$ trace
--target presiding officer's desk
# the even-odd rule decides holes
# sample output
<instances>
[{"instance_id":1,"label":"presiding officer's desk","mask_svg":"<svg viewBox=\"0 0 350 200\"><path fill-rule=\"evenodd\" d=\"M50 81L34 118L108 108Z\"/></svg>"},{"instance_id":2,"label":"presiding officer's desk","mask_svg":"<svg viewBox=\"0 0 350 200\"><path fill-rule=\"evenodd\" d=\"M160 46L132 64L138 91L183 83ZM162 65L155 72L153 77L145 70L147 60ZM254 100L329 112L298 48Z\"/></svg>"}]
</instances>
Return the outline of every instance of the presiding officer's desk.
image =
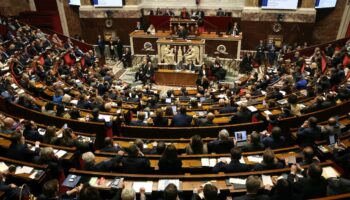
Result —
<instances>
[{"instance_id":1,"label":"presiding officer's desk","mask_svg":"<svg viewBox=\"0 0 350 200\"><path fill-rule=\"evenodd\" d=\"M228 35L224 33L218 35L214 32L206 32L200 34L196 37L190 39L195 39L199 40L204 39L205 41L205 52L209 57L213 57L220 56L220 58L226 58L235 59L240 58L241 44L242 38L242 34L236 36ZM170 31L157 31L154 35L145 33L144 31L134 31L129 34L130 38L131 52L134 55L157 55L159 50L157 46L157 40L163 38L170 39L174 37Z\"/></svg>"}]
</instances>

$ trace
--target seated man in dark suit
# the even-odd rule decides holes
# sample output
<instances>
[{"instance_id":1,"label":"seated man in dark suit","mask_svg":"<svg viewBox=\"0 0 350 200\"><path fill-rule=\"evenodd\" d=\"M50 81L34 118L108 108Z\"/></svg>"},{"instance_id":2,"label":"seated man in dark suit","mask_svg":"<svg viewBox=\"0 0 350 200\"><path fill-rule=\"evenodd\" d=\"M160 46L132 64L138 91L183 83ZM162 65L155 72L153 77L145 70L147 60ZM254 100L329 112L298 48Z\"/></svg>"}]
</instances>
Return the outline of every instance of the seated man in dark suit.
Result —
<instances>
[{"instance_id":1,"label":"seated man in dark suit","mask_svg":"<svg viewBox=\"0 0 350 200\"><path fill-rule=\"evenodd\" d=\"M250 170L251 168L252 167L248 165L240 162L240 160L242 157L242 153L240 148L236 147L235 147L231 149L231 162L229 163L222 161L219 162L214 166L213 171L214 173L223 172L227 173L238 172L245 172Z\"/></svg>"},{"instance_id":2,"label":"seated man in dark suit","mask_svg":"<svg viewBox=\"0 0 350 200\"><path fill-rule=\"evenodd\" d=\"M203 190L204 200L214 200L218 199L218 190L216 186L210 183L206 183L203 189L199 189L202 190ZM199 192L198 189L194 189L192 198L190 199L193 200L202 200L198 193Z\"/></svg>"},{"instance_id":3,"label":"seated man in dark suit","mask_svg":"<svg viewBox=\"0 0 350 200\"><path fill-rule=\"evenodd\" d=\"M298 139L297 139L299 144L303 147L308 146L312 146L314 142L315 141L319 140L321 137L321 127L317 125L318 120L314 117L310 117L309 119L305 121L303 125L299 128L297 135Z\"/></svg>"},{"instance_id":4,"label":"seated man in dark suit","mask_svg":"<svg viewBox=\"0 0 350 200\"><path fill-rule=\"evenodd\" d=\"M182 101L189 101L190 99L189 95L188 97L188 91L187 93L186 87L182 87L181 90L181 96L179 96L179 100Z\"/></svg>"},{"instance_id":5,"label":"seated man in dark suit","mask_svg":"<svg viewBox=\"0 0 350 200\"><path fill-rule=\"evenodd\" d=\"M262 142L265 146L265 148L269 148L268 147L272 149L281 148L285 147L285 137L281 135L282 133L282 131L280 127L274 127L271 132L271 136L264 137L262 140Z\"/></svg>"},{"instance_id":6,"label":"seated man in dark suit","mask_svg":"<svg viewBox=\"0 0 350 200\"><path fill-rule=\"evenodd\" d=\"M207 114L206 118L202 120L198 120L199 127L200 126L216 126L217 124L212 121L215 119L215 115L214 114L210 112L210 113Z\"/></svg>"},{"instance_id":7,"label":"seated man in dark suit","mask_svg":"<svg viewBox=\"0 0 350 200\"><path fill-rule=\"evenodd\" d=\"M149 170L150 172L150 162L147 158L143 157L143 154L139 149L136 144L131 144L133 145L130 145L127 152L128 152L128 156L121 159L122 168L124 173L147 173Z\"/></svg>"},{"instance_id":8,"label":"seated man in dark suit","mask_svg":"<svg viewBox=\"0 0 350 200\"><path fill-rule=\"evenodd\" d=\"M84 167L83 165L84 170L92 171L107 172L116 171L118 170L118 166L120 162L121 158L120 155L117 156L108 160L105 160L99 163L96 163L95 159L95 155L91 152L87 152L82 155L82 159L84 162Z\"/></svg>"},{"instance_id":9,"label":"seated man in dark suit","mask_svg":"<svg viewBox=\"0 0 350 200\"><path fill-rule=\"evenodd\" d=\"M299 179L298 181L293 184L293 187L303 195L303 199L307 199L323 197L327 195L327 180L322 176L322 172L323 170L321 166L315 163L314 163L309 166L309 167L307 171L307 176L308 177ZM297 171L297 167L291 167L291 172L289 175L288 179L290 180L294 180Z\"/></svg>"},{"instance_id":10,"label":"seated man in dark suit","mask_svg":"<svg viewBox=\"0 0 350 200\"><path fill-rule=\"evenodd\" d=\"M106 137L104 141L104 145L103 146L100 150L102 152L114 152L116 153L123 150L119 145L114 145L113 143L113 139L109 137Z\"/></svg>"},{"instance_id":11,"label":"seated man in dark suit","mask_svg":"<svg viewBox=\"0 0 350 200\"><path fill-rule=\"evenodd\" d=\"M261 179L257 176L249 176L246 180L246 184L247 192L245 195L238 197L237 197L232 200L268 200L270 199L269 196L263 194L259 194L259 190L262 184L262 183Z\"/></svg>"},{"instance_id":12,"label":"seated man in dark suit","mask_svg":"<svg viewBox=\"0 0 350 200\"><path fill-rule=\"evenodd\" d=\"M146 114L144 113L146 112L139 112L137 116L137 120L132 120L130 123L131 126L146 126L148 125L144 122Z\"/></svg>"},{"instance_id":13,"label":"seated man in dark suit","mask_svg":"<svg viewBox=\"0 0 350 200\"><path fill-rule=\"evenodd\" d=\"M186 39L188 35L188 33L187 29L182 26L179 26L179 28L177 32L179 38Z\"/></svg>"},{"instance_id":14,"label":"seated man in dark suit","mask_svg":"<svg viewBox=\"0 0 350 200\"><path fill-rule=\"evenodd\" d=\"M225 153L229 153L232 148L234 147L234 143L232 139L230 139L229 134L229 132L225 129L224 129L219 132L218 139L211 141L208 144L208 149L209 153L215 153L220 154Z\"/></svg>"},{"instance_id":15,"label":"seated man in dark suit","mask_svg":"<svg viewBox=\"0 0 350 200\"><path fill-rule=\"evenodd\" d=\"M243 146L242 149L243 153L244 152L261 151L265 149L265 147L263 143L261 143L260 139L260 135L255 131L253 131L251 135L251 137L249 141L248 139L248 143Z\"/></svg>"},{"instance_id":16,"label":"seated man in dark suit","mask_svg":"<svg viewBox=\"0 0 350 200\"><path fill-rule=\"evenodd\" d=\"M17 132L13 134L11 138L11 144L9 148L7 153L7 157L17 160L29 162L32 162L33 158L39 154L40 150L40 147L39 149L40 142L36 141L35 144L35 150L33 151L28 148L27 144L25 144L25 139L23 135L19 132Z\"/></svg>"},{"instance_id":17,"label":"seated man in dark suit","mask_svg":"<svg viewBox=\"0 0 350 200\"><path fill-rule=\"evenodd\" d=\"M243 123L247 123L251 122L252 116L251 112L250 112L245 104L243 104L238 108L238 112L234 115L232 117L230 121L231 124Z\"/></svg>"},{"instance_id":18,"label":"seated man in dark suit","mask_svg":"<svg viewBox=\"0 0 350 200\"><path fill-rule=\"evenodd\" d=\"M192 116L187 115L187 110L185 106L181 106L178 114L175 115L172 120L172 125L176 127L182 127L191 126L192 120L193 119Z\"/></svg>"},{"instance_id":19,"label":"seated man in dark suit","mask_svg":"<svg viewBox=\"0 0 350 200\"><path fill-rule=\"evenodd\" d=\"M263 155L263 160L262 162L255 165L254 164L253 171L271 170L274 169L279 169L284 167L284 165L283 163L278 161L273 151L269 149L266 149Z\"/></svg>"},{"instance_id":20,"label":"seated man in dark suit","mask_svg":"<svg viewBox=\"0 0 350 200\"><path fill-rule=\"evenodd\" d=\"M223 103L223 108L220 109L219 112L220 114L229 113L233 113L237 111L237 108L233 107L230 102L229 100L220 99L219 102L219 103L220 106L221 108Z\"/></svg>"}]
</instances>

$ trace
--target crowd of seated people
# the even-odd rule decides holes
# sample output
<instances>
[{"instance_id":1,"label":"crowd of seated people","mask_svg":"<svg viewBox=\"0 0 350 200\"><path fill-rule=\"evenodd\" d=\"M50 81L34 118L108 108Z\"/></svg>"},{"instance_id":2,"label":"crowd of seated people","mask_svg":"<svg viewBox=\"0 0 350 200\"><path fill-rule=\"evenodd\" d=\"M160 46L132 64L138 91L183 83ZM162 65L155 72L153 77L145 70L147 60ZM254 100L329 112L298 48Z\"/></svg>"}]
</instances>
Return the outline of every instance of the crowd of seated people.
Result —
<instances>
[{"instance_id":1,"label":"crowd of seated people","mask_svg":"<svg viewBox=\"0 0 350 200\"><path fill-rule=\"evenodd\" d=\"M71 129L65 127L58 131L55 127L49 127L43 136L38 133L36 124L29 119L16 121L11 118L3 118L0 132L11 136L11 143L6 156L18 160L50 165L53 172L52 178L57 178L61 165L60 160L54 157L52 148L39 148L40 142L62 146L80 148L85 170L106 172L111 171L120 171L124 173L145 173L150 170L150 160L143 155L148 153L141 142L136 142L125 149L114 147L113 143L110 138L106 138L105 146L108 152L117 152L116 156L105 161L98 163L91 147L82 143ZM337 129L334 118L330 118L327 126L321 127L316 118L310 117L298 130L298 142L303 148L303 160L298 164L292 166L288 178L278 180L272 188L260 189L261 181L259 177L248 177L246 182L247 188L247 195L236 199L256 198L267 199L302 199L326 196L331 187L334 194L346 191L336 187L333 181L340 180L326 180L321 176L322 168L318 165L319 161L315 156L313 145L315 140L322 140L332 133L341 134ZM220 131L217 139L205 144L199 135L193 136L186 149L186 154L231 153L231 163L220 162L213 168L213 172L234 172L257 171L282 168L287 166L285 162L278 161L272 149L285 147L286 139L281 135L281 130L276 126L270 132L255 132L251 133L247 144L238 149L235 140L230 138L227 130ZM143 110L152 104L146 100L146 104L142 104L144 91L135 91L114 80L113 75L107 66L98 67L93 60L93 52L79 54L79 50L75 49L74 56L79 57L85 56L91 61L91 65L70 67L63 62L57 67L61 76L74 87L79 88L82 94L78 96L81 108L92 110L91 121L101 121L98 117L100 111L109 111L112 100L128 101L138 103ZM336 93L327 91L344 80L343 74L340 69L332 68L330 77L316 73L314 77L306 78L310 82L315 80L316 94L321 95L327 93L322 99L318 95L314 105L309 108L302 108L292 93L288 99L290 112L294 115L318 110L336 105L336 101L348 100L349 94L348 88L342 86ZM21 51L21 47L16 47L17 39L10 33L6 37L16 46L9 47L6 53L13 56L13 61L17 63L16 68L23 72L21 78L22 86L36 94L42 94L43 91L36 91L28 86L33 76L47 83L45 79L51 71L43 66L33 69L17 59L15 51ZM59 188L57 181L45 182L39 199L69 198L78 194L78 199L101 198L97 189L87 185L83 185L66 192L62 197L58 194ZM182 169L182 163L178 156L176 147L172 144L166 145L159 142L154 152L162 155L158 163L159 171L166 174L177 173ZM235 115L231 119L231 123L240 123L251 122L252 115L246 104L236 105L232 89L223 89L228 92L225 99L216 100L222 107L223 113L232 111ZM23 34L24 39L33 40L33 55L28 55L33 59L38 52L42 53L48 44L47 35L40 30L33 30L29 27L22 27L15 20L9 24L17 29L16 37ZM52 85L56 88L52 100L55 110L49 104L43 107L41 111L63 117L68 113L72 118L72 112L64 109L72 102L66 99L69 92L53 81ZM171 126L213 125L212 114L208 114L206 121L196 123L196 118L188 115L186 106L182 106L172 120ZM130 125L143 126L155 125L165 126L170 125L163 118L163 110L157 110L150 123L145 123L145 117L144 112L140 112L136 121L131 120ZM264 150L262 162L251 166L239 162L242 156L242 152L251 152ZM247 93L256 93L262 90L268 90L268 83L274 80L274 76L283 77L283 74L274 74L254 81L253 90ZM22 94L8 99L35 110L40 110L30 95ZM297 70L283 78L283 87L295 86L300 79L300 74ZM349 153L339 153L341 148L335 148L334 159L344 167L348 167ZM217 199L217 190L214 185L206 184L203 189L204 199ZM135 199L135 191L129 188L125 188L116 193L115 199ZM164 192L164 199L176 199L178 195L176 186L168 185ZM2 183L4 187L0 187L3 192L18 186L12 184ZM37 141L33 150L25 143L25 139ZM9 88L8 80L2 80L2 89L1 94ZM210 90L198 91L198 97L205 96L210 97ZM310 164L309 168L302 173L299 165ZM76 81L83 78L90 89ZM52 57L60 56L59 52L51 51ZM65 46L69 49L74 47L68 41ZM194 199L200 198L197 191L193 193ZM296 178L299 173L304 175L304 178ZM216 85L216 90L221 90L220 86ZM147 198L143 193L141 198ZM154 97L160 99L159 95Z\"/></svg>"}]
</instances>

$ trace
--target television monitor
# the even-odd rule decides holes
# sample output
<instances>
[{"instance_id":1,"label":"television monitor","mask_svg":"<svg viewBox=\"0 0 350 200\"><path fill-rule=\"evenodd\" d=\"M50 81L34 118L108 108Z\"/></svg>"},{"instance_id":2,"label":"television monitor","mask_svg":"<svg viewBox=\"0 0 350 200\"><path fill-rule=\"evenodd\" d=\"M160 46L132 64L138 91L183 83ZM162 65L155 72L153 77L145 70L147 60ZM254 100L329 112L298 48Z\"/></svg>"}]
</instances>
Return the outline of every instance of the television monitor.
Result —
<instances>
[{"instance_id":1,"label":"television monitor","mask_svg":"<svg viewBox=\"0 0 350 200\"><path fill-rule=\"evenodd\" d=\"M93 0L94 6L97 7L122 7L123 5L123 1L121 0Z\"/></svg>"},{"instance_id":2,"label":"television monitor","mask_svg":"<svg viewBox=\"0 0 350 200\"><path fill-rule=\"evenodd\" d=\"M316 9L323 8L334 8L336 6L337 0L316 0L315 3L315 7Z\"/></svg>"},{"instance_id":3,"label":"television monitor","mask_svg":"<svg viewBox=\"0 0 350 200\"><path fill-rule=\"evenodd\" d=\"M292 10L296 10L298 5L298 0L262 0L262 9L275 9Z\"/></svg>"}]
</instances>

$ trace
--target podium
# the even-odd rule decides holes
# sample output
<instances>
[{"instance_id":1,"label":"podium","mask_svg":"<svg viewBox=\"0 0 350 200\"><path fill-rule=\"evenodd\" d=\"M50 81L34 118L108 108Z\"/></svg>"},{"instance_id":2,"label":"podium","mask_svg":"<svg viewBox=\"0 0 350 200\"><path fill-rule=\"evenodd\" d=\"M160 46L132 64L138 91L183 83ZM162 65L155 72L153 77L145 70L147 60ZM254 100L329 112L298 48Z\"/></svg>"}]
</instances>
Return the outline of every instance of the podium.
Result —
<instances>
[{"instance_id":1,"label":"podium","mask_svg":"<svg viewBox=\"0 0 350 200\"><path fill-rule=\"evenodd\" d=\"M158 58L158 62L160 63L164 63L172 65L181 62L187 63L191 60L195 63L203 63L205 44L205 40L203 39L192 40L174 39L170 39L162 38L157 40ZM191 48L192 54L185 54L190 51L190 47Z\"/></svg>"},{"instance_id":2,"label":"podium","mask_svg":"<svg viewBox=\"0 0 350 200\"><path fill-rule=\"evenodd\" d=\"M198 20L188 19L171 18L170 21L170 30L172 34L176 34L179 26L184 26L188 31L190 36L191 35L197 35L198 33Z\"/></svg>"}]
</instances>

